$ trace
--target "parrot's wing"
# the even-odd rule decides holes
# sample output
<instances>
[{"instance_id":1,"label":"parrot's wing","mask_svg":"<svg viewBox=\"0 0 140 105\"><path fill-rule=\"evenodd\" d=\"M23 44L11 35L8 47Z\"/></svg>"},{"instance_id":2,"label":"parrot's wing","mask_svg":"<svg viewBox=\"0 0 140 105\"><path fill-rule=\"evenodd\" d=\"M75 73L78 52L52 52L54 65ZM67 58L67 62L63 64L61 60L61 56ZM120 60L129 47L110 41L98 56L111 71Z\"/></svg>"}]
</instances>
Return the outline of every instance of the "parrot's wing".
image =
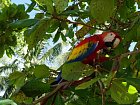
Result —
<instances>
[{"instance_id":1,"label":"parrot's wing","mask_svg":"<svg viewBox=\"0 0 140 105\"><path fill-rule=\"evenodd\" d=\"M93 42L95 43L91 42L87 42L89 43L86 43L74 48L68 58L67 63L77 62L78 61L82 61L88 56L92 53L94 52L98 45L98 42Z\"/></svg>"}]
</instances>

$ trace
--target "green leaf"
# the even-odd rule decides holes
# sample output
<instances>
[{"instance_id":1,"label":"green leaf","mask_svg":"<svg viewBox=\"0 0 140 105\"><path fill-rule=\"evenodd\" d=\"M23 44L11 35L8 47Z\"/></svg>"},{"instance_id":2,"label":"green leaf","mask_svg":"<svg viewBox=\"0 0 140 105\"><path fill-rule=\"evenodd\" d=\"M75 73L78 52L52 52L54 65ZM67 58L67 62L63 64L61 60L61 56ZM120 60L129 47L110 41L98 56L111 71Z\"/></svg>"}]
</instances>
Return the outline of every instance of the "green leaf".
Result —
<instances>
[{"instance_id":1,"label":"green leaf","mask_svg":"<svg viewBox=\"0 0 140 105\"><path fill-rule=\"evenodd\" d=\"M77 80L81 77L85 66L83 63L79 62L76 62L72 63L68 63L63 65L62 70L62 78L63 78L70 81Z\"/></svg>"},{"instance_id":2,"label":"green leaf","mask_svg":"<svg viewBox=\"0 0 140 105\"><path fill-rule=\"evenodd\" d=\"M10 48L6 49L6 55L10 58L12 58L12 56L14 53L14 51L9 47Z\"/></svg>"},{"instance_id":3,"label":"green leaf","mask_svg":"<svg viewBox=\"0 0 140 105\"><path fill-rule=\"evenodd\" d=\"M17 71L14 71L16 72L11 73L9 77L11 83L15 85L17 89L18 88L19 88L24 85L25 81L25 74L21 72Z\"/></svg>"},{"instance_id":4,"label":"green leaf","mask_svg":"<svg viewBox=\"0 0 140 105\"><path fill-rule=\"evenodd\" d=\"M42 19L44 17L44 13L38 13L35 15L35 19Z\"/></svg>"},{"instance_id":5,"label":"green leaf","mask_svg":"<svg viewBox=\"0 0 140 105\"><path fill-rule=\"evenodd\" d=\"M140 38L140 25L137 26L137 39L139 42ZM139 23L140 23L139 21L138 25Z\"/></svg>"},{"instance_id":6,"label":"green leaf","mask_svg":"<svg viewBox=\"0 0 140 105\"><path fill-rule=\"evenodd\" d=\"M87 34L91 29L94 29L92 28L95 23L96 25L96 23L95 19L91 19L90 21L85 24L91 27L88 27L84 25L81 29L76 32L76 36L79 38L81 38Z\"/></svg>"},{"instance_id":7,"label":"green leaf","mask_svg":"<svg viewBox=\"0 0 140 105\"><path fill-rule=\"evenodd\" d=\"M34 8L34 7L36 4L35 0L34 2L33 0L32 2L27 9L26 12L31 12Z\"/></svg>"},{"instance_id":8,"label":"green leaf","mask_svg":"<svg viewBox=\"0 0 140 105\"><path fill-rule=\"evenodd\" d=\"M45 65L36 65L34 69L34 75L38 78L44 78L48 77L50 73L49 72L50 69L48 69L50 68Z\"/></svg>"},{"instance_id":9,"label":"green leaf","mask_svg":"<svg viewBox=\"0 0 140 105\"><path fill-rule=\"evenodd\" d=\"M137 0L138 8L139 10L140 8L140 1L138 0Z\"/></svg>"},{"instance_id":10,"label":"green leaf","mask_svg":"<svg viewBox=\"0 0 140 105\"><path fill-rule=\"evenodd\" d=\"M89 87L100 79L101 78L93 78L95 79L91 79L90 81L83 83L79 85L75 88L76 90L81 89L85 89Z\"/></svg>"},{"instance_id":11,"label":"green leaf","mask_svg":"<svg viewBox=\"0 0 140 105\"><path fill-rule=\"evenodd\" d=\"M13 100L7 99L3 99L5 100L0 100L0 105L17 105Z\"/></svg>"},{"instance_id":12,"label":"green leaf","mask_svg":"<svg viewBox=\"0 0 140 105\"><path fill-rule=\"evenodd\" d=\"M28 81L21 89L25 94L25 95L29 97L33 97L38 96L49 91L50 87L51 86L47 83L44 83L38 80L33 79L33 80Z\"/></svg>"},{"instance_id":13,"label":"green leaf","mask_svg":"<svg viewBox=\"0 0 140 105\"><path fill-rule=\"evenodd\" d=\"M4 45L0 45L0 58L2 58L5 50Z\"/></svg>"},{"instance_id":14,"label":"green leaf","mask_svg":"<svg viewBox=\"0 0 140 105\"><path fill-rule=\"evenodd\" d=\"M68 5L68 0L53 0L55 5L56 11L58 14L62 13Z\"/></svg>"},{"instance_id":15,"label":"green leaf","mask_svg":"<svg viewBox=\"0 0 140 105\"><path fill-rule=\"evenodd\" d=\"M92 0L90 6L90 10L91 14L95 20L99 23L102 23L110 19L110 18L113 14L114 10L114 0Z\"/></svg>"},{"instance_id":16,"label":"green leaf","mask_svg":"<svg viewBox=\"0 0 140 105\"><path fill-rule=\"evenodd\" d=\"M45 0L46 2L47 9L48 13L52 13L51 14L54 12L53 1L53 0Z\"/></svg>"},{"instance_id":17,"label":"green leaf","mask_svg":"<svg viewBox=\"0 0 140 105\"><path fill-rule=\"evenodd\" d=\"M130 85L128 89L128 93L130 94L134 94L138 92L134 86Z\"/></svg>"},{"instance_id":18,"label":"green leaf","mask_svg":"<svg viewBox=\"0 0 140 105\"><path fill-rule=\"evenodd\" d=\"M126 82L136 87L136 89L140 90L140 79L138 78L132 78L128 77L130 78L123 78L127 81Z\"/></svg>"},{"instance_id":19,"label":"green leaf","mask_svg":"<svg viewBox=\"0 0 140 105\"><path fill-rule=\"evenodd\" d=\"M62 98L60 93L58 93L55 100L54 105L64 105L64 102Z\"/></svg>"},{"instance_id":20,"label":"green leaf","mask_svg":"<svg viewBox=\"0 0 140 105\"><path fill-rule=\"evenodd\" d=\"M68 36L70 38L74 38L74 32L72 28L71 27L68 31L67 29L66 36Z\"/></svg>"},{"instance_id":21,"label":"green leaf","mask_svg":"<svg viewBox=\"0 0 140 105\"><path fill-rule=\"evenodd\" d=\"M123 68L125 68L129 66L130 64L131 63L127 61L129 61L129 59L125 57L126 58L122 58L120 63L120 67Z\"/></svg>"},{"instance_id":22,"label":"green leaf","mask_svg":"<svg viewBox=\"0 0 140 105\"><path fill-rule=\"evenodd\" d=\"M59 39L61 35L61 34L58 29L57 34L56 32L54 39L53 37L53 42L56 43Z\"/></svg>"},{"instance_id":23,"label":"green leaf","mask_svg":"<svg viewBox=\"0 0 140 105\"><path fill-rule=\"evenodd\" d=\"M27 27L29 27L36 24L39 20L37 19L22 19L24 20L20 20L9 24L9 27L15 29L17 28L20 29Z\"/></svg>"},{"instance_id":24,"label":"green leaf","mask_svg":"<svg viewBox=\"0 0 140 105\"><path fill-rule=\"evenodd\" d=\"M122 83L122 82L118 80L114 80L112 83L112 85L110 89L111 93L111 97L119 104L130 104L135 103L138 97L138 95L136 93L132 94L131 95L128 91L128 86L126 86L123 84Z\"/></svg>"},{"instance_id":25,"label":"green leaf","mask_svg":"<svg viewBox=\"0 0 140 105\"><path fill-rule=\"evenodd\" d=\"M19 20L29 18L29 16L25 11L25 5L23 4L19 4L16 9L18 10L16 14L16 16Z\"/></svg>"},{"instance_id":26,"label":"green leaf","mask_svg":"<svg viewBox=\"0 0 140 105\"><path fill-rule=\"evenodd\" d=\"M10 98L16 102L18 104L24 103L29 104L31 104L33 100L31 97L27 97L22 91L18 91L20 92L13 94Z\"/></svg>"},{"instance_id":27,"label":"green leaf","mask_svg":"<svg viewBox=\"0 0 140 105\"><path fill-rule=\"evenodd\" d=\"M127 5L124 5L120 7L118 11L121 17L122 18L126 19L128 14L128 10Z\"/></svg>"},{"instance_id":28,"label":"green leaf","mask_svg":"<svg viewBox=\"0 0 140 105\"><path fill-rule=\"evenodd\" d=\"M33 29L26 30L24 34L25 35L25 39L28 45L29 50L30 50L37 45L39 41L42 41L45 36L48 26L49 22L48 24L49 21L46 19L42 19L36 23L32 28Z\"/></svg>"},{"instance_id":29,"label":"green leaf","mask_svg":"<svg viewBox=\"0 0 140 105\"><path fill-rule=\"evenodd\" d=\"M49 21L51 22L50 23L47 30L48 33L54 33L52 32L56 31L57 28L59 28L60 22L60 21L53 19Z\"/></svg>"},{"instance_id":30,"label":"green leaf","mask_svg":"<svg viewBox=\"0 0 140 105\"><path fill-rule=\"evenodd\" d=\"M45 5L47 6L47 10L49 14L50 12L52 14L54 11L53 4L52 0L35 0L38 4L42 6Z\"/></svg>"},{"instance_id":31,"label":"green leaf","mask_svg":"<svg viewBox=\"0 0 140 105\"><path fill-rule=\"evenodd\" d=\"M67 39L66 38L63 33L61 33L61 37L64 42L66 42Z\"/></svg>"},{"instance_id":32,"label":"green leaf","mask_svg":"<svg viewBox=\"0 0 140 105\"><path fill-rule=\"evenodd\" d=\"M136 62L136 68L140 70L140 60L139 58Z\"/></svg>"}]
</instances>

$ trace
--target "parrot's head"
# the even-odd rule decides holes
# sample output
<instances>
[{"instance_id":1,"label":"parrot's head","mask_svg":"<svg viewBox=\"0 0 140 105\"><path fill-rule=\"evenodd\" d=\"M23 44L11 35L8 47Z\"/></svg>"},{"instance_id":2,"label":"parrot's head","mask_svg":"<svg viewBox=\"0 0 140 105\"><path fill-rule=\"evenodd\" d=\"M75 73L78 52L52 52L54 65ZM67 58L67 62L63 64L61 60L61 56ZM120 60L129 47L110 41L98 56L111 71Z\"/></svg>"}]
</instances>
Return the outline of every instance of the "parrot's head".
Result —
<instances>
[{"instance_id":1,"label":"parrot's head","mask_svg":"<svg viewBox=\"0 0 140 105\"><path fill-rule=\"evenodd\" d=\"M106 46L106 47L115 48L118 46L122 39L121 38L118 34L119 33L113 32L104 32L103 34L102 32L102 37L104 42Z\"/></svg>"}]
</instances>

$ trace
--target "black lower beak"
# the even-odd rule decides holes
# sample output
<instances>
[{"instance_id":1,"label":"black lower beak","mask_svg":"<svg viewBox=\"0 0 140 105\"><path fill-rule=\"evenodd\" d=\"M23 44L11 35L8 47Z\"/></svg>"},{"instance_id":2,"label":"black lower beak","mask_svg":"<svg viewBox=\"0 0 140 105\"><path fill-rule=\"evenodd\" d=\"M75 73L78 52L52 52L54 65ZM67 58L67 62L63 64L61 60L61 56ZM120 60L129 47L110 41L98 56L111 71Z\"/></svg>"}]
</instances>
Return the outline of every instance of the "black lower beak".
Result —
<instances>
[{"instance_id":1,"label":"black lower beak","mask_svg":"<svg viewBox=\"0 0 140 105\"><path fill-rule=\"evenodd\" d=\"M112 49L113 45L113 42L105 42L105 44L107 47L111 47Z\"/></svg>"},{"instance_id":2,"label":"black lower beak","mask_svg":"<svg viewBox=\"0 0 140 105\"><path fill-rule=\"evenodd\" d=\"M105 42L105 44L108 48L109 47L113 48L113 45L116 39L114 38L115 39L111 42Z\"/></svg>"}]
</instances>

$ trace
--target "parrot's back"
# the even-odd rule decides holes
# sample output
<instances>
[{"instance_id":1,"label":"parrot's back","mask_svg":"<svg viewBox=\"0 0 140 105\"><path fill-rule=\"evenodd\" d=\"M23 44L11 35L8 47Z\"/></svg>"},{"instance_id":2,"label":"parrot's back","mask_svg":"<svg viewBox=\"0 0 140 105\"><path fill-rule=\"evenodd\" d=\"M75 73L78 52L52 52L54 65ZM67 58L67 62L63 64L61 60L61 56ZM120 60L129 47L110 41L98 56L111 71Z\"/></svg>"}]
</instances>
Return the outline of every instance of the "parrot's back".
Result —
<instances>
[{"instance_id":1,"label":"parrot's back","mask_svg":"<svg viewBox=\"0 0 140 105\"><path fill-rule=\"evenodd\" d=\"M74 48L68 58L67 63L70 63L80 61L85 61L83 60L87 59L87 57L91 59L90 60L94 59L96 56L96 52L98 49L100 41L97 35L93 35L95 36L92 36L88 38L87 38L82 41L76 46ZM91 61L87 62L88 63Z\"/></svg>"}]
</instances>

